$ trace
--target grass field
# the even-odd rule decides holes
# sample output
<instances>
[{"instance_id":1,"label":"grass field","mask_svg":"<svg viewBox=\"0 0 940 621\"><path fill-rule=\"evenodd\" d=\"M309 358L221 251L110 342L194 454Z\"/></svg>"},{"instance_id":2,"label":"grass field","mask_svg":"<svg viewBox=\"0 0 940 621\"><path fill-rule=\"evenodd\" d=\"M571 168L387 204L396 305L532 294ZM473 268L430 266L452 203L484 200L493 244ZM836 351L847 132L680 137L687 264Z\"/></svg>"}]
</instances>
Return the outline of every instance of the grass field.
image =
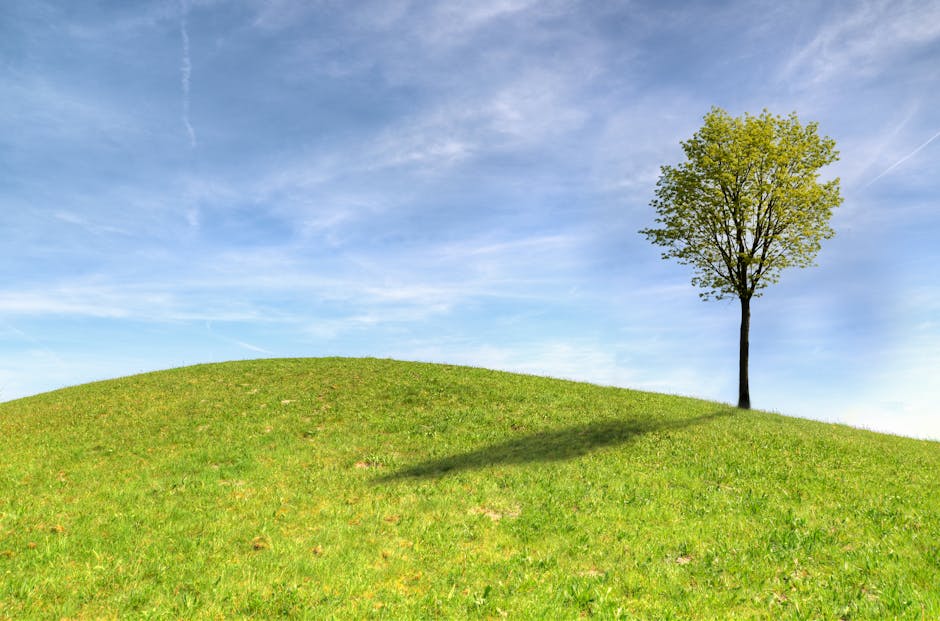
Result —
<instances>
[{"instance_id":1,"label":"grass field","mask_svg":"<svg viewBox=\"0 0 940 621\"><path fill-rule=\"evenodd\" d=\"M204 365L92 384L0 404L0 618L458 618L791 619L940 619L940 445L690 399L469 368L367 359L304 359Z\"/></svg>"}]
</instances>

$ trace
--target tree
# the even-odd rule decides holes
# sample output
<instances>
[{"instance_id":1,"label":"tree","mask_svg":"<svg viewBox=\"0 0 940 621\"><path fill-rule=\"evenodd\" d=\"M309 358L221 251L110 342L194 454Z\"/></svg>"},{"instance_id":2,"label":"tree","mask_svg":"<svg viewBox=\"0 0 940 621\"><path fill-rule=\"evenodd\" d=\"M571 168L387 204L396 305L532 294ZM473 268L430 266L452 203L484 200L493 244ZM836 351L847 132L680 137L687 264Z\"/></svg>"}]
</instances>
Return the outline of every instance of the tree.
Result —
<instances>
[{"instance_id":1,"label":"tree","mask_svg":"<svg viewBox=\"0 0 940 621\"><path fill-rule=\"evenodd\" d=\"M733 117L716 106L704 117L704 125L687 141L680 143L687 159L677 166L663 166L651 206L656 210L659 227L640 231L649 241L664 248L663 259L673 258L694 268L692 284L704 289L702 299L738 297L741 309L738 408L750 409L748 361L751 300L770 284L777 282L783 268L811 266L823 240L835 234L828 224L833 210L842 202L838 178L820 183L819 169L839 159L833 139L818 136L816 123L801 125L795 112L786 117L771 115L766 109L758 116Z\"/></svg>"}]
</instances>

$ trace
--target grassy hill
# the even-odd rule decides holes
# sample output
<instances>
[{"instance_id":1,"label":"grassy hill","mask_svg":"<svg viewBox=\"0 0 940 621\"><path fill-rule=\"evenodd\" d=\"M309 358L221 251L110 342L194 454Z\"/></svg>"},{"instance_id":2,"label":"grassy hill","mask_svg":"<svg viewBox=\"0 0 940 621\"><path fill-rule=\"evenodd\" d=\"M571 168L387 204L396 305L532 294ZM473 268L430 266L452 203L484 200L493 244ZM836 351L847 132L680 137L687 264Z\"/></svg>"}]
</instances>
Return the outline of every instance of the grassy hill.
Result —
<instances>
[{"instance_id":1,"label":"grassy hill","mask_svg":"<svg viewBox=\"0 0 940 621\"><path fill-rule=\"evenodd\" d=\"M670 396L468 368L367 359L259 360L198 366L75 387L0 405L0 618L435 618L824 619L940 619L940 445Z\"/></svg>"}]
</instances>

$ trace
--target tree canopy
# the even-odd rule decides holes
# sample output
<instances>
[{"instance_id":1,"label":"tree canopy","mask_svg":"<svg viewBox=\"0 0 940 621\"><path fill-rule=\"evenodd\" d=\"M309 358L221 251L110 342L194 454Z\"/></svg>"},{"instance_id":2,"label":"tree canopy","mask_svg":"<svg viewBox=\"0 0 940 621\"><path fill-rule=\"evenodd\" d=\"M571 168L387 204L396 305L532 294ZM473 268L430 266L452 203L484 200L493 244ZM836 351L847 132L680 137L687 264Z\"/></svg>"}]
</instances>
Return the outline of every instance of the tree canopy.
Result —
<instances>
[{"instance_id":1,"label":"tree canopy","mask_svg":"<svg viewBox=\"0 0 940 621\"><path fill-rule=\"evenodd\" d=\"M704 125L693 137L681 144L687 160L677 166L663 166L653 202L660 227L640 231L654 244L665 247L663 256L694 266L693 284L703 289L702 298L734 296L749 299L760 294L761 290L778 280L783 268L812 266L821 242L834 234L828 223L834 208L841 203L838 178L823 183L819 182L819 169L839 159L833 139L819 136L816 123L800 124L795 112L786 117L772 115L766 110L757 116L732 117L717 106L704 116Z\"/></svg>"}]
</instances>

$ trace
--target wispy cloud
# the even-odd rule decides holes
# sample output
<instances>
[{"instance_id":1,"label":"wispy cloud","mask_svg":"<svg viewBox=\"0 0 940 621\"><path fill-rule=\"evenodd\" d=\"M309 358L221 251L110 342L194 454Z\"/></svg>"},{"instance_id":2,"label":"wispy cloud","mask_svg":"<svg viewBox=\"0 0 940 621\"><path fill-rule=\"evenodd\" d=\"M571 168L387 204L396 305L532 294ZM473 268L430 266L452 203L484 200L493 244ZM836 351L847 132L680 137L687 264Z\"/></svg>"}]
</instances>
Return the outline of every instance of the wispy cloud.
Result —
<instances>
[{"instance_id":1,"label":"wispy cloud","mask_svg":"<svg viewBox=\"0 0 940 621\"><path fill-rule=\"evenodd\" d=\"M199 296L192 286L166 283L138 283L132 284L111 282L101 283L79 281L29 290L24 289L0 291L0 316L38 318L44 317L158 321L170 322L209 319L224 321L256 321L262 318L263 312L232 301L222 304L207 300L205 291Z\"/></svg>"},{"instance_id":2,"label":"wispy cloud","mask_svg":"<svg viewBox=\"0 0 940 621\"><path fill-rule=\"evenodd\" d=\"M902 164L916 155L935 140L940 137L940 132L937 132L927 140L912 151L898 160L879 174L866 183L864 187L868 187L878 180L898 167Z\"/></svg>"},{"instance_id":3,"label":"wispy cloud","mask_svg":"<svg viewBox=\"0 0 940 621\"><path fill-rule=\"evenodd\" d=\"M128 231L112 224L103 224L96 222L91 222L87 219L73 212L62 210L58 210L52 214L55 219L62 222L79 227L88 233L94 235L105 235L114 234L127 235Z\"/></svg>"},{"instance_id":4,"label":"wispy cloud","mask_svg":"<svg viewBox=\"0 0 940 621\"><path fill-rule=\"evenodd\" d=\"M207 334L214 339L226 343L236 345L236 346L245 350L266 355L274 355L274 352L259 346L238 339L225 336L219 334L213 329L211 321L206 321L205 325Z\"/></svg>"},{"instance_id":5,"label":"wispy cloud","mask_svg":"<svg viewBox=\"0 0 940 621\"><path fill-rule=\"evenodd\" d=\"M854 3L851 13L836 9L808 44L788 59L783 67L782 76L787 81L794 80L813 86L835 79L843 80L855 77L872 78L886 71L895 71L894 60L909 49L927 45L940 38L940 4L933 2L882 0Z\"/></svg>"},{"instance_id":6,"label":"wispy cloud","mask_svg":"<svg viewBox=\"0 0 940 621\"><path fill-rule=\"evenodd\" d=\"M9 316L66 315L106 318L122 318L128 315L127 309L120 305L116 306L105 304L103 295L94 295L89 292L75 292L21 291L0 292L0 312Z\"/></svg>"},{"instance_id":7,"label":"wispy cloud","mask_svg":"<svg viewBox=\"0 0 940 621\"><path fill-rule=\"evenodd\" d=\"M232 340L232 344L233 343L246 350L269 355L274 355L274 352L252 344L241 341L236 340Z\"/></svg>"},{"instance_id":8,"label":"wispy cloud","mask_svg":"<svg viewBox=\"0 0 940 621\"><path fill-rule=\"evenodd\" d=\"M80 143L87 152L89 144L101 143L103 137L108 140L103 144L112 144L119 139L138 138L142 135L138 119L131 113L107 99L42 75L7 73L0 70L0 88L5 95L0 102L0 126L4 131L4 140L20 138L16 144L17 151L36 150L54 144L59 149L63 144Z\"/></svg>"},{"instance_id":9,"label":"wispy cloud","mask_svg":"<svg viewBox=\"0 0 940 621\"><path fill-rule=\"evenodd\" d=\"M42 354L61 368L65 368L66 366L62 358L42 341L34 336L20 329L5 321L0 321L0 327L2 327L3 331L11 334L18 339L26 342L35 347ZM4 334L0 331L0 338Z\"/></svg>"},{"instance_id":10,"label":"wispy cloud","mask_svg":"<svg viewBox=\"0 0 940 621\"><path fill-rule=\"evenodd\" d=\"M190 87L192 67L190 53L190 41L188 31L189 0L180 0L180 29L182 50L181 65L182 109L182 121L187 133L191 148L196 148L196 135L190 120Z\"/></svg>"}]
</instances>

